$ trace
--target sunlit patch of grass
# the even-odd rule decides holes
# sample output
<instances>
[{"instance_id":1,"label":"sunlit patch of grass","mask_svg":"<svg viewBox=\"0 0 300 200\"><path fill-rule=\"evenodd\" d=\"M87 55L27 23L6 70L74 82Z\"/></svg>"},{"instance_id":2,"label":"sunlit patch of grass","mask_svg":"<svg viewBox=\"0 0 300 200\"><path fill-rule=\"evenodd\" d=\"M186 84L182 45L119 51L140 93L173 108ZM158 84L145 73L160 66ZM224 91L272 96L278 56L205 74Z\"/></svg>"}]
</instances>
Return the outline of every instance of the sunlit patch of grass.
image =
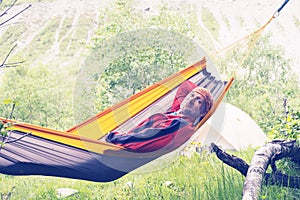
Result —
<instances>
[{"instance_id":1,"label":"sunlit patch of grass","mask_svg":"<svg viewBox=\"0 0 300 200\"><path fill-rule=\"evenodd\" d=\"M21 26L17 28L16 27L16 26L11 25L13 26L9 26L1 36L0 39L1 48L0 51L0 59L3 60L7 55L10 49L16 44L17 40L17 38L21 37L24 32L26 31L26 27L25 26Z\"/></svg>"},{"instance_id":2,"label":"sunlit patch of grass","mask_svg":"<svg viewBox=\"0 0 300 200\"><path fill-rule=\"evenodd\" d=\"M219 28L220 30L219 24L213 15L208 8L203 7L201 11L202 16L202 20L207 29L208 29L215 39L218 40L219 36Z\"/></svg>"},{"instance_id":3,"label":"sunlit patch of grass","mask_svg":"<svg viewBox=\"0 0 300 200\"><path fill-rule=\"evenodd\" d=\"M26 61L30 63L31 62L47 51L51 47L55 40L55 34L57 29L59 25L59 19L57 18L52 18L52 19L45 22L45 25L39 33L35 37L28 46L24 49L23 54L27 57Z\"/></svg>"}]
</instances>

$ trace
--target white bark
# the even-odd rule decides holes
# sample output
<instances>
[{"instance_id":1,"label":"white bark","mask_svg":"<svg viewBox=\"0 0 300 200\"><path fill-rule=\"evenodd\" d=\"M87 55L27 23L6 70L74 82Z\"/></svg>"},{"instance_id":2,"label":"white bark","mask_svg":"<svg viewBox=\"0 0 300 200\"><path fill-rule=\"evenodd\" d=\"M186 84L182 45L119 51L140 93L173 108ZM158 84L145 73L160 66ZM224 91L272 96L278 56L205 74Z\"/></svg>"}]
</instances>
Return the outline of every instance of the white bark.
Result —
<instances>
[{"instance_id":1,"label":"white bark","mask_svg":"<svg viewBox=\"0 0 300 200\"><path fill-rule=\"evenodd\" d=\"M276 170L275 161L284 157L292 157L298 149L295 145L295 141L290 142L280 141L274 141L267 144L256 151L253 157L247 173L247 175L244 183L243 196L242 200L258 200L261 189L262 184L264 180L264 175L270 163L274 171Z\"/></svg>"}]
</instances>

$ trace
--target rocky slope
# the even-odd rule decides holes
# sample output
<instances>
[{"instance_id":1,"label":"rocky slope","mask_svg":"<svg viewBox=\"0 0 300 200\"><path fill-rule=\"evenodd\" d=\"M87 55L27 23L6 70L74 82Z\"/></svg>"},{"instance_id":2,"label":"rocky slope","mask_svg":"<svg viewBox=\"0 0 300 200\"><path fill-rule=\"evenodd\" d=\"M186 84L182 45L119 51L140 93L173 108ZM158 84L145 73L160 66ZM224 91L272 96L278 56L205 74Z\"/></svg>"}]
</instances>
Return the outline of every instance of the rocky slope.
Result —
<instances>
[{"instance_id":1,"label":"rocky slope","mask_svg":"<svg viewBox=\"0 0 300 200\"><path fill-rule=\"evenodd\" d=\"M28 64L33 65L41 64L51 66L55 69L64 69L74 74L80 67L89 51L87 47L91 44L91 39L97 28L98 24L99 8L107 5L113 1L106 0L54 0L50 1L33 2L31 8L5 26L0 29L0 41L1 45L0 56L3 60L3 58L10 47L16 42L18 46L14 53L26 60ZM184 4L188 4L192 5L197 13L199 25L208 33L213 40L215 48L220 48L225 46L250 33L270 18L283 1L281 0L256 0L252 1L238 0L166 0L169 4L179 8ZM281 14L267 29L272 35L272 43L279 44L284 46L288 57L295 59L294 67L297 72L300 72L299 61L298 55L300 51L300 18L298 14L300 7L300 2L293 0L284 9ZM203 7L208 8L219 24L219 29L217 39L204 24L200 13ZM135 0L136 9L144 9L151 8L151 12L156 12L161 2L160 0L151 1L147 0ZM27 2L14 7L10 13L16 12L29 4Z\"/></svg>"}]
</instances>

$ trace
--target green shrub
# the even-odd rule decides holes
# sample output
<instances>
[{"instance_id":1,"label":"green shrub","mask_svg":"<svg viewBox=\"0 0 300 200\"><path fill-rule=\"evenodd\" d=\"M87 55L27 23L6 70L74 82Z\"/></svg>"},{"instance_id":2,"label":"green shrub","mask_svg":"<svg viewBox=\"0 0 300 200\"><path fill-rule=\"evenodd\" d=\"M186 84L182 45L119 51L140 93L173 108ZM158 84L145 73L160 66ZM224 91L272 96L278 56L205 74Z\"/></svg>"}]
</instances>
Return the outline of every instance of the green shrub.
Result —
<instances>
[{"instance_id":1,"label":"green shrub","mask_svg":"<svg viewBox=\"0 0 300 200\"><path fill-rule=\"evenodd\" d=\"M287 116L278 117L277 116L276 121L272 129L269 133L270 136L275 139L292 139L296 140L299 139L300 131L300 112L298 111L293 111L292 113L287 115Z\"/></svg>"}]
</instances>

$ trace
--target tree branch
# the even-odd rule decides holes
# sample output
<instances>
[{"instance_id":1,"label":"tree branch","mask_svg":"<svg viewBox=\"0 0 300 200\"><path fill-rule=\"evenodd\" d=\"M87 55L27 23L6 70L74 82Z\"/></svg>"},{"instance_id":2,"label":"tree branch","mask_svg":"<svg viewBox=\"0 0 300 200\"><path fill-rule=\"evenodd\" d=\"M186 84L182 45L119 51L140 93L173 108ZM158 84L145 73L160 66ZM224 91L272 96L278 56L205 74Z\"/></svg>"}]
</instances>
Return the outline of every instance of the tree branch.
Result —
<instances>
[{"instance_id":1,"label":"tree branch","mask_svg":"<svg viewBox=\"0 0 300 200\"><path fill-rule=\"evenodd\" d=\"M13 50L15 49L17 45L15 44L10 50L4 59L2 63L1 65L0 63L0 68L4 68L15 67L20 64L24 62L25 61L14 62L10 63L6 63ZM17 13L8 19L3 22L0 23L0 27L4 25L6 23L19 15L32 6L30 5L28 5L28 6ZM4 16L6 14L7 14L10 9L14 6L17 1L18 0L15 0L4 12L0 14L0 18Z\"/></svg>"},{"instance_id":2,"label":"tree branch","mask_svg":"<svg viewBox=\"0 0 300 200\"><path fill-rule=\"evenodd\" d=\"M215 152L218 158L228 165L239 171L242 175L246 176L244 188L244 197L249 191L256 191L256 194L245 197L243 199L257 199L261 188L261 183L273 185L278 185L286 187L295 188L300 189L300 177L296 177L283 174L277 171L276 164L275 166L275 161L284 157L292 157L297 156L299 151L299 147L295 143L295 141L278 141L278 140L267 144L266 146L260 149L268 149L275 144L276 148L276 153L272 154L277 156L270 156L270 162L267 163L273 163L275 171L271 174L269 173L265 173L266 168L263 169L259 167L260 163L257 167L252 166L253 160L251 163L251 167L243 160L233 155L230 155L221 149L216 145L212 143L212 151ZM255 173L263 171L261 181L256 179L249 180L251 173ZM264 154L262 150L258 151L255 155L259 156L263 156L265 153ZM256 186L255 182L260 186L253 188L253 184ZM252 172L248 171L249 168L252 169ZM256 156L252 157L255 161Z\"/></svg>"},{"instance_id":3,"label":"tree branch","mask_svg":"<svg viewBox=\"0 0 300 200\"><path fill-rule=\"evenodd\" d=\"M15 44L10 50L7 54L2 63L1 65L0 63L0 68L4 68L15 67L20 64L24 62L25 61L14 62L10 63L6 63L6 62L8 58L11 54L14 49L15 49L17 45Z\"/></svg>"},{"instance_id":4,"label":"tree branch","mask_svg":"<svg viewBox=\"0 0 300 200\"><path fill-rule=\"evenodd\" d=\"M22 13L26 10L30 8L31 6L31 4L29 5L14 15L8 19L1 23L0 24L0 28L2 26L9 21L16 17ZM6 14L7 11L6 10L3 14L2 12L2 17L5 13ZM16 2L15 0L14 4Z\"/></svg>"},{"instance_id":5,"label":"tree branch","mask_svg":"<svg viewBox=\"0 0 300 200\"><path fill-rule=\"evenodd\" d=\"M0 17L2 17L6 14L7 14L8 11L14 6L17 1L18 0L15 0L4 12L0 14Z\"/></svg>"},{"instance_id":6,"label":"tree branch","mask_svg":"<svg viewBox=\"0 0 300 200\"><path fill-rule=\"evenodd\" d=\"M7 54L2 63L0 66L1 67L5 67L5 63L12 52L16 47L18 45L15 44L10 50Z\"/></svg>"},{"instance_id":7,"label":"tree branch","mask_svg":"<svg viewBox=\"0 0 300 200\"><path fill-rule=\"evenodd\" d=\"M226 164L239 171L242 175L246 176L249 166L245 161L240 158L237 157L233 155L230 155L221 149L216 145L213 143L211 144L212 148L212 151L216 153L217 157Z\"/></svg>"}]
</instances>

